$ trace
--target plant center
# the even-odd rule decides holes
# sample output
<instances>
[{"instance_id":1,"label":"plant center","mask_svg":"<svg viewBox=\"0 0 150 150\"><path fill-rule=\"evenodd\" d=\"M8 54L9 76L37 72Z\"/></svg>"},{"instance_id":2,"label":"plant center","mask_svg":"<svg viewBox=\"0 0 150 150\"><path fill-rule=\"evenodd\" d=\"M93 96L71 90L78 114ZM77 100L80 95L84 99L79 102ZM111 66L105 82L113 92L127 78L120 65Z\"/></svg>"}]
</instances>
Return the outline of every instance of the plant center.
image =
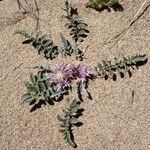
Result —
<instances>
[{"instance_id":1,"label":"plant center","mask_svg":"<svg viewBox=\"0 0 150 150\"><path fill-rule=\"evenodd\" d=\"M63 79L64 78L64 74L60 71L59 70L56 74L57 79Z\"/></svg>"}]
</instances>

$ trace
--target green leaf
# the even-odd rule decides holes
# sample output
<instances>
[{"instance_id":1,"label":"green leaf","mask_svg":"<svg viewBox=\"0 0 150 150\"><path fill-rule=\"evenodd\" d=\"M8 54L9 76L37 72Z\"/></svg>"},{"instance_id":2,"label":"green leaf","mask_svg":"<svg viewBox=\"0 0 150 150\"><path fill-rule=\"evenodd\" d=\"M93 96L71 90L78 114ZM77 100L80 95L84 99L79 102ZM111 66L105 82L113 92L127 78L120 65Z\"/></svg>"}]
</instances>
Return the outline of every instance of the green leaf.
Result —
<instances>
[{"instance_id":1,"label":"green leaf","mask_svg":"<svg viewBox=\"0 0 150 150\"><path fill-rule=\"evenodd\" d=\"M43 54L45 58L46 56L47 60L48 58L52 60L53 59L59 54L55 52L58 50L54 51L53 48L54 46L57 50L58 47L54 45L53 41L49 38L47 38L47 35L42 35L41 32L39 32L34 36L31 34L30 36L27 32L26 34L26 31L18 30L20 31L16 31L15 34L19 34L24 36L27 39L21 43L24 44L29 44L33 46L34 48L38 50L38 54Z\"/></svg>"},{"instance_id":2,"label":"green leaf","mask_svg":"<svg viewBox=\"0 0 150 150\"><path fill-rule=\"evenodd\" d=\"M75 98L79 99L79 89L78 85L76 85L72 87L72 92L74 97L75 95Z\"/></svg>"},{"instance_id":3,"label":"green leaf","mask_svg":"<svg viewBox=\"0 0 150 150\"><path fill-rule=\"evenodd\" d=\"M80 37L79 40L79 42L83 42L84 40L84 39Z\"/></svg>"},{"instance_id":4,"label":"green leaf","mask_svg":"<svg viewBox=\"0 0 150 150\"><path fill-rule=\"evenodd\" d=\"M86 34L88 30L86 29L87 25L88 24L83 23L83 22L82 18L78 15L77 16L78 12L77 14L77 9L72 7L71 5L72 4L67 1L65 1L65 5L66 7L67 8L63 9L66 13L66 16L63 15L62 18L66 18L68 21L69 22L65 24L65 28L66 27L71 30L70 33L71 36L72 34L72 39L76 42L83 42L83 38L79 38L81 37L85 35L86 35ZM81 31L82 30L84 31Z\"/></svg>"},{"instance_id":5,"label":"green leaf","mask_svg":"<svg viewBox=\"0 0 150 150\"><path fill-rule=\"evenodd\" d=\"M28 81L24 80L24 84L27 88L28 87L32 86Z\"/></svg>"},{"instance_id":6,"label":"green leaf","mask_svg":"<svg viewBox=\"0 0 150 150\"><path fill-rule=\"evenodd\" d=\"M28 92L37 92L37 91L36 87L32 86L33 87L27 87Z\"/></svg>"},{"instance_id":7,"label":"green leaf","mask_svg":"<svg viewBox=\"0 0 150 150\"><path fill-rule=\"evenodd\" d=\"M30 78L33 84L37 83L36 82L36 76L34 76L34 75L30 73Z\"/></svg>"},{"instance_id":8,"label":"green leaf","mask_svg":"<svg viewBox=\"0 0 150 150\"><path fill-rule=\"evenodd\" d=\"M49 98L56 98L61 96L61 93L57 92L59 93L52 93L51 97Z\"/></svg>"},{"instance_id":9,"label":"green leaf","mask_svg":"<svg viewBox=\"0 0 150 150\"><path fill-rule=\"evenodd\" d=\"M45 101L49 101L49 99L48 95L45 94L45 92L43 92L43 96L45 99Z\"/></svg>"},{"instance_id":10,"label":"green leaf","mask_svg":"<svg viewBox=\"0 0 150 150\"><path fill-rule=\"evenodd\" d=\"M115 58L115 64L113 65L112 66L111 61L108 61L102 60L103 65L102 63L102 66L99 62L97 65L95 68L95 69L99 76L103 77L108 76L109 78L109 76L113 77L114 76L116 71L120 74L124 71L123 70L127 72L131 69L129 68L134 69L134 65L136 68L138 63L139 64L144 63L147 59L146 55L132 55L134 56L126 57L123 56L123 60L117 61L117 58Z\"/></svg>"},{"instance_id":11,"label":"green leaf","mask_svg":"<svg viewBox=\"0 0 150 150\"><path fill-rule=\"evenodd\" d=\"M87 26L87 24L81 23L82 24L78 24L77 27L79 29L85 29Z\"/></svg>"},{"instance_id":12,"label":"green leaf","mask_svg":"<svg viewBox=\"0 0 150 150\"><path fill-rule=\"evenodd\" d=\"M51 92L48 90L45 91L45 92L48 97L50 98L51 96Z\"/></svg>"},{"instance_id":13,"label":"green leaf","mask_svg":"<svg viewBox=\"0 0 150 150\"><path fill-rule=\"evenodd\" d=\"M25 37L26 38L30 38L31 36L25 31L21 30L17 30L14 32L14 36L15 34L19 34Z\"/></svg>"},{"instance_id":14,"label":"green leaf","mask_svg":"<svg viewBox=\"0 0 150 150\"><path fill-rule=\"evenodd\" d=\"M66 139L68 144L73 147L77 146L75 144L71 139L71 134L68 130L67 132L67 136Z\"/></svg>"},{"instance_id":15,"label":"green leaf","mask_svg":"<svg viewBox=\"0 0 150 150\"><path fill-rule=\"evenodd\" d=\"M69 48L68 46L70 46L68 42L63 34L64 33L60 33L61 41L64 47L64 51L65 50Z\"/></svg>"},{"instance_id":16,"label":"green leaf","mask_svg":"<svg viewBox=\"0 0 150 150\"><path fill-rule=\"evenodd\" d=\"M59 132L62 133L67 133L66 130L60 129Z\"/></svg>"},{"instance_id":17,"label":"green leaf","mask_svg":"<svg viewBox=\"0 0 150 150\"><path fill-rule=\"evenodd\" d=\"M45 46L50 47L53 45L53 41L49 39L48 39L46 43L45 42Z\"/></svg>"},{"instance_id":18,"label":"green leaf","mask_svg":"<svg viewBox=\"0 0 150 150\"><path fill-rule=\"evenodd\" d=\"M44 82L40 82L40 86L42 90L42 91L46 91L47 89L47 88Z\"/></svg>"},{"instance_id":19,"label":"green leaf","mask_svg":"<svg viewBox=\"0 0 150 150\"><path fill-rule=\"evenodd\" d=\"M85 30L79 30L81 31L77 34L81 36L86 34Z\"/></svg>"},{"instance_id":20,"label":"green leaf","mask_svg":"<svg viewBox=\"0 0 150 150\"><path fill-rule=\"evenodd\" d=\"M42 74L42 72L38 72L37 77L37 81L44 81Z\"/></svg>"},{"instance_id":21,"label":"green leaf","mask_svg":"<svg viewBox=\"0 0 150 150\"><path fill-rule=\"evenodd\" d=\"M43 91L40 85L40 82L38 80L35 86L35 87L37 90L37 92L41 94Z\"/></svg>"},{"instance_id":22,"label":"green leaf","mask_svg":"<svg viewBox=\"0 0 150 150\"><path fill-rule=\"evenodd\" d=\"M31 97L30 93L27 93L22 96L22 100L25 101L31 98L32 96Z\"/></svg>"},{"instance_id":23,"label":"green leaf","mask_svg":"<svg viewBox=\"0 0 150 150\"><path fill-rule=\"evenodd\" d=\"M57 115L57 119L62 123L60 125L62 133L63 133L64 139L70 146L74 147L76 146L73 140L71 135L72 133L72 126L76 124L78 121L76 117L74 116L77 115L78 111L80 108L79 102L77 100L73 100L72 103L70 103L69 107L65 110L62 111L65 113L63 118L59 115Z\"/></svg>"},{"instance_id":24,"label":"green leaf","mask_svg":"<svg viewBox=\"0 0 150 150\"><path fill-rule=\"evenodd\" d=\"M82 91L82 92L85 97L90 99L90 95L86 87L86 83L84 82L83 81L81 85Z\"/></svg>"},{"instance_id":25,"label":"green leaf","mask_svg":"<svg viewBox=\"0 0 150 150\"><path fill-rule=\"evenodd\" d=\"M61 126L59 127L66 128L66 124L64 123L59 125Z\"/></svg>"},{"instance_id":26,"label":"green leaf","mask_svg":"<svg viewBox=\"0 0 150 150\"><path fill-rule=\"evenodd\" d=\"M80 106L75 106L77 107L72 108L70 114L71 116L75 116L77 112L80 108Z\"/></svg>"},{"instance_id":27,"label":"green leaf","mask_svg":"<svg viewBox=\"0 0 150 150\"><path fill-rule=\"evenodd\" d=\"M32 37L31 39L28 39L22 42L22 44L31 44L33 41Z\"/></svg>"},{"instance_id":28,"label":"green leaf","mask_svg":"<svg viewBox=\"0 0 150 150\"><path fill-rule=\"evenodd\" d=\"M47 35L43 35L42 37L41 35L41 42L44 43L42 42L47 41Z\"/></svg>"},{"instance_id":29,"label":"green leaf","mask_svg":"<svg viewBox=\"0 0 150 150\"><path fill-rule=\"evenodd\" d=\"M37 44L35 48L37 49L39 54L41 54L42 50L42 46L43 47L41 44Z\"/></svg>"},{"instance_id":30,"label":"green leaf","mask_svg":"<svg viewBox=\"0 0 150 150\"><path fill-rule=\"evenodd\" d=\"M71 118L70 121L71 124L74 124L78 122L78 119L76 118Z\"/></svg>"},{"instance_id":31,"label":"green leaf","mask_svg":"<svg viewBox=\"0 0 150 150\"><path fill-rule=\"evenodd\" d=\"M57 115L57 119L62 122L65 122L66 120L67 119L63 119L60 115Z\"/></svg>"},{"instance_id":32,"label":"green leaf","mask_svg":"<svg viewBox=\"0 0 150 150\"><path fill-rule=\"evenodd\" d=\"M74 21L82 21L82 18L79 16L75 14L73 14L72 17Z\"/></svg>"},{"instance_id":33,"label":"green leaf","mask_svg":"<svg viewBox=\"0 0 150 150\"><path fill-rule=\"evenodd\" d=\"M68 29L72 27L72 23L66 23L65 25L66 29L67 27Z\"/></svg>"},{"instance_id":34,"label":"green leaf","mask_svg":"<svg viewBox=\"0 0 150 150\"><path fill-rule=\"evenodd\" d=\"M33 102L31 101L35 100L35 97L31 96L28 92L27 94L24 94L21 99L22 99L22 102L23 104L29 102Z\"/></svg>"}]
</instances>

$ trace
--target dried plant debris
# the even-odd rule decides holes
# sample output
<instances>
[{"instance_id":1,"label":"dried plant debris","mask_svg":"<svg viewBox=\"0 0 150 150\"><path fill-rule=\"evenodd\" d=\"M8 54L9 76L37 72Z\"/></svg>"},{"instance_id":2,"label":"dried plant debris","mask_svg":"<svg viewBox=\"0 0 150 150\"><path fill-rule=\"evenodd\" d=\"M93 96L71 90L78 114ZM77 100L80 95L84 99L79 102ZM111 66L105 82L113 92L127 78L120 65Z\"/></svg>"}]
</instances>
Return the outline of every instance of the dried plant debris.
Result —
<instances>
[{"instance_id":1,"label":"dried plant debris","mask_svg":"<svg viewBox=\"0 0 150 150\"><path fill-rule=\"evenodd\" d=\"M53 86L54 85L50 84L42 72L38 72L38 74L36 75L30 74L31 83L27 82L29 81L24 81L25 87L26 85L27 90L26 95L25 93L22 97L22 103L28 103L26 102L31 103L36 102L36 100L40 100L41 99L48 102L53 99L57 99L61 97L65 92L66 94L66 91L65 90L61 91L60 89L60 91L56 91Z\"/></svg>"},{"instance_id":2,"label":"dried plant debris","mask_svg":"<svg viewBox=\"0 0 150 150\"><path fill-rule=\"evenodd\" d=\"M59 53L63 56L69 55L68 56L74 55L76 59L81 61L82 59L83 61L83 57L84 55L82 51L81 51L76 43L70 44L70 43L65 37L62 32L61 34L60 32L60 37L62 45L63 46L59 47Z\"/></svg>"},{"instance_id":3,"label":"dried plant debris","mask_svg":"<svg viewBox=\"0 0 150 150\"><path fill-rule=\"evenodd\" d=\"M135 66L136 68L141 65L145 63L147 61L147 57L144 53L144 55L137 55L125 58L123 55L123 59L119 61L117 61L116 57L115 60L115 64L112 64L111 61L102 60L102 63L98 63L96 67L96 70L99 76L101 76L103 78L107 79L109 77L115 79L116 77L116 72L118 72L121 76L122 78L124 75L123 71L125 71L129 73L130 76L131 72L130 69L134 69Z\"/></svg>"},{"instance_id":4,"label":"dried plant debris","mask_svg":"<svg viewBox=\"0 0 150 150\"><path fill-rule=\"evenodd\" d=\"M125 29L124 29L119 33L117 34L113 37L102 43L102 47L103 46L114 41L116 38L116 43L120 42L119 41L123 36L123 35L127 34L127 32L135 22L139 19L140 19L140 18L146 11L150 6L150 1L146 0L142 3L142 5L141 6L136 13L130 22Z\"/></svg>"},{"instance_id":5,"label":"dried plant debris","mask_svg":"<svg viewBox=\"0 0 150 150\"><path fill-rule=\"evenodd\" d=\"M73 140L72 127L76 125L78 122L79 124L78 120L78 116L80 109L81 111L80 104L77 100L72 100L74 101L70 104L69 109L68 107L65 111L64 109L64 117L62 117L59 115L57 115L57 119L60 121L60 125L61 129L59 131L63 134L64 138L65 141L71 146L75 148L76 146L76 145Z\"/></svg>"},{"instance_id":6,"label":"dried plant debris","mask_svg":"<svg viewBox=\"0 0 150 150\"><path fill-rule=\"evenodd\" d=\"M36 49L37 49L39 54L43 54L47 59L51 59L51 60L55 58L56 58L56 57L58 54L58 48L54 43L51 38L48 38L47 35L42 35L41 32L38 32L34 37L33 34L29 34L25 31L21 30L17 30L14 34L19 34L25 37L28 40L23 41L22 44L30 44Z\"/></svg>"},{"instance_id":7,"label":"dried plant debris","mask_svg":"<svg viewBox=\"0 0 150 150\"><path fill-rule=\"evenodd\" d=\"M68 23L65 24L65 27L69 29L70 29L70 34L75 42L79 42L77 41L83 42L85 37L87 37L87 33L89 32L87 29L87 24L83 22L82 18L79 15L78 17L77 9L72 7L71 3L67 0L65 0L65 4L66 8L64 9L62 9L66 12L66 16L62 16L68 20Z\"/></svg>"},{"instance_id":8,"label":"dried plant debris","mask_svg":"<svg viewBox=\"0 0 150 150\"><path fill-rule=\"evenodd\" d=\"M120 2L117 1L119 0L90 0L88 1L90 2L86 3L86 7L88 7L93 8L97 10L101 10L106 7L112 7Z\"/></svg>"}]
</instances>

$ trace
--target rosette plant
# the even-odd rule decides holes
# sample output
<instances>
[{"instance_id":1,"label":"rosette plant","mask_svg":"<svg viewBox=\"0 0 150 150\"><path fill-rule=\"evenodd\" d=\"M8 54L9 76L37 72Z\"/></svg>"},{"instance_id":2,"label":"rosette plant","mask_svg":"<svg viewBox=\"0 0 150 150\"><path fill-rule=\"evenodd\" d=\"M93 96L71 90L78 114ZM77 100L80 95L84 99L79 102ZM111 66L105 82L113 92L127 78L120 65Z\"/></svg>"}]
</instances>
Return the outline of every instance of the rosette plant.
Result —
<instances>
[{"instance_id":1,"label":"rosette plant","mask_svg":"<svg viewBox=\"0 0 150 150\"><path fill-rule=\"evenodd\" d=\"M79 106L84 97L85 98L91 99L90 93L88 91L88 81L94 76L98 76L102 77L106 79L110 77L114 79L117 72L122 76L124 72L130 73L130 69L139 68L137 67L147 62L147 55L136 55L129 57L123 57L123 59L118 61L116 58L114 63L111 63L111 61L103 60L98 63L95 68L95 75L91 71L87 65L80 62L80 64L68 63L63 63L59 65L49 65L49 64L38 66L32 67L39 69L38 73L36 75L30 74L30 82L25 80L24 83L27 91L22 97L22 104L27 102L31 105L35 104L38 101L37 107L40 108L41 106L40 102L46 102L50 103L56 101L60 98L64 98L67 93L69 96L70 104L63 112L64 115L57 115L57 118L60 123L60 131L63 135L66 142L72 147L76 148L77 146L74 140L73 132L74 126L79 126L80 123L78 119L82 114L83 109ZM78 46L79 42L83 42L83 38L87 37L88 30L86 29L87 25L83 21L78 15L76 9L72 7L71 3L67 0L65 0L66 9L64 9L67 13L65 17L68 21L65 25L70 29L70 34L73 40L73 44L69 42L61 32L60 35L62 46L56 46L52 40L45 35L38 33L33 36L21 30L14 33L23 35L26 39L22 44L29 44L38 50L38 53L43 55L51 60L57 57L58 54L61 54L63 61L66 56L70 56L74 55L76 59L82 61L84 54ZM99 10L106 6L111 7L119 1L117 0L89 0L88 6Z\"/></svg>"}]
</instances>

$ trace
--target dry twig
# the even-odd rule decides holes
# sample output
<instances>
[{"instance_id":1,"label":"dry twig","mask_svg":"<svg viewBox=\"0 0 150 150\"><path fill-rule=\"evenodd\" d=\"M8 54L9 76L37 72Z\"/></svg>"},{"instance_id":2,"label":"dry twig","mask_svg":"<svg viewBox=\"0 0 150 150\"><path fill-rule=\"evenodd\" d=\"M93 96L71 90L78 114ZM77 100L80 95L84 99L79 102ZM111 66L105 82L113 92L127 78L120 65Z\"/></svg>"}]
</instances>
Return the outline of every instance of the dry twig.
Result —
<instances>
[{"instance_id":1,"label":"dry twig","mask_svg":"<svg viewBox=\"0 0 150 150\"><path fill-rule=\"evenodd\" d=\"M132 25L141 17L148 8L150 5L150 0L145 0L142 5L137 12L130 23L129 24L125 29L115 36L111 38L107 41L103 43L102 42L102 46L107 45L105 44L111 43L111 41L120 37L121 36L125 35L125 34ZM118 40L119 42L119 39Z\"/></svg>"}]
</instances>

